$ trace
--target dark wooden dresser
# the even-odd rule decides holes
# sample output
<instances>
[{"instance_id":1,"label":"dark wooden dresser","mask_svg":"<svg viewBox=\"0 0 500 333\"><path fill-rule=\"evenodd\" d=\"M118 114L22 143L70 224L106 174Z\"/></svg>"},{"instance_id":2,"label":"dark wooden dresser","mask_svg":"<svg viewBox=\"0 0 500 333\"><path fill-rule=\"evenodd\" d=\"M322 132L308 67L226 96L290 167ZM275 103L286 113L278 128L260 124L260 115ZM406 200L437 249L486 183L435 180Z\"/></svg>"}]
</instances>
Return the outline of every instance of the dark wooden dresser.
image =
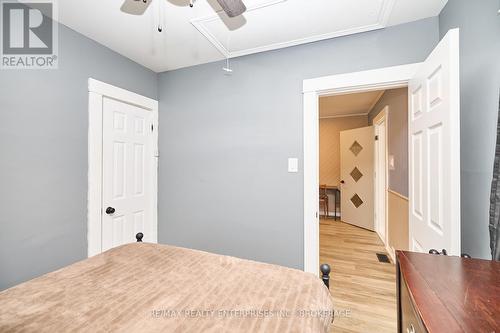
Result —
<instances>
[{"instance_id":1,"label":"dark wooden dresser","mask_svg":"<svg viewBox=\"0 0 500 333\"><path fill-rule=\"evenodd\" d=\"M480 333L500 333L500 262L446 256L423 254L401 251L397 251L398 332L405 333L418 333L422 332L441 333L467 332Z\"/></svg>"}]
</instances>

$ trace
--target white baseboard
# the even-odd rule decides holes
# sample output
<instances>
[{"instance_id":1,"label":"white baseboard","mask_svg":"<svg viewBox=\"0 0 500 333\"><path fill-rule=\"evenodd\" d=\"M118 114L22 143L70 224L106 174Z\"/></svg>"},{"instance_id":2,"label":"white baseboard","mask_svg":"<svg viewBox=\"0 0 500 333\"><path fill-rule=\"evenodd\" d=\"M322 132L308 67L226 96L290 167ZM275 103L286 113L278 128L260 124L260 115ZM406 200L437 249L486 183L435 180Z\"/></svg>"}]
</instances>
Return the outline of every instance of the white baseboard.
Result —
<instances>
[{"instance_id":1,"label":"white baseboard","mask_svg":"<svg viewBox=\"0 0 500 333\"><path fill-rule=\"evenodd\" d=\"M332 217L332 218L336 217L340 218L341 216L340 212L337 212L335 215L335 212L328 212L328 217ZM324 217L324 215L320 213L320 217Z\"/></svg>"},{"instance_id":2,"label":"white baseboard","mask_svg":"<svg viewBox=\"0 0 500 333\"><path fill-rule=\"evenodd\" d=\"M387 243L387 245L377 230L376 233L384 246L385 249L391 259L394 264L395 262L395 249Z\"/></svg>"}]
</instances>

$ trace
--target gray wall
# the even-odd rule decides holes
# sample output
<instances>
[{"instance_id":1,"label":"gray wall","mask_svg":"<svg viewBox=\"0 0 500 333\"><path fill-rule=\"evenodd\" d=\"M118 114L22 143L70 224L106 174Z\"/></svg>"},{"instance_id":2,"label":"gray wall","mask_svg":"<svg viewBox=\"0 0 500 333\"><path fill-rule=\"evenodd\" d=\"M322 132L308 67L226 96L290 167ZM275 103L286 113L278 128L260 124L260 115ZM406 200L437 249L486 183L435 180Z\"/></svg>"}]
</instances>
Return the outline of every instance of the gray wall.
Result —
<instances>
[{"instance_id":1,"label":"gray wall","mask_svg":"<svg viewBox=\"0 0 500 333\"><path fill-rule=\"evenodd\" d=\"M157 98L157 75L150 71L65 27L60 25L59 36L59 70L0 70L0 172L2 179L0 190L0 290L71 263L86 257L87 247L86 209L87 205L87 162L88 96L87 79L92 77L153 98Z\"/></svg>"},{"instance_id":2,"label":"gray wall","mask_svg":"<svg viewBox=\"0 0 500 333\"><path fill-rule=\"evenodd\" d=\"M388 140L388 155L394 156L395 168L389 171L389 189L402 195L408 197L408 105L408 89L405 88L387 90L371 111L368 116L370 124L373 124L373 119L382 111L385 106L389 106L389 112L387 124Z\"/></svg>"},{"instance_id":3,"label":"gray wall","mask_svg":"<svg viewBox=\"0 0 500 333\"><path fill-rule=\"evenodd\" d=\"M303 269L303 173L287 174L287 157L297 157L302 161L302 81L308 78L423 61L439 41L438 18L432 18L416 22L371 32L234 59L232 65L234 72L232 76L225 76L222 71L223 63L214 63L163 73L159 78L160 120L159 242L173 244Z\"/></svg>"},{"instance_id":4,"label":"gray wall","mask_svg":"<svg viewBox=\"0 0 500 333\"><path fill-rule=\"evenodd\" d=\"M500 8L499 0L450 0L439 17L440 21L440 34L442 38L450 28L460 27L461 37L461 165L462 207L461 212L462 220L462 250L475 257L490 258L488 226L489 198L494 158L500 82L500 18L497 13Z\"/></svg>"}]
</instances>

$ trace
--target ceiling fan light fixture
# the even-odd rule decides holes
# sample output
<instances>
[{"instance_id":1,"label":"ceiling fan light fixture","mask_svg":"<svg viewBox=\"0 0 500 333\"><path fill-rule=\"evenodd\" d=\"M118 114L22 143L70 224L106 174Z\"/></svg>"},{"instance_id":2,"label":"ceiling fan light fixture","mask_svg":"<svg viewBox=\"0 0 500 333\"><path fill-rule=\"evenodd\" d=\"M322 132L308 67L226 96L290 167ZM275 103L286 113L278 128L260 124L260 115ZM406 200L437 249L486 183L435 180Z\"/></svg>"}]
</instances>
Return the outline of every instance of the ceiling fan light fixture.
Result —
<instances>
[{"instance_id":1,"label":"ceiling fan light fixture","mask_svg":"<svg viewBox=\"0 0 500 333\"><path fill-rule=\"evenodd\" d=\"M242 14L246 11L246 7L242 0L217 0L217 1L224 11L229 17L234 17L238 16Z\"/></svg>"}]
</instances>

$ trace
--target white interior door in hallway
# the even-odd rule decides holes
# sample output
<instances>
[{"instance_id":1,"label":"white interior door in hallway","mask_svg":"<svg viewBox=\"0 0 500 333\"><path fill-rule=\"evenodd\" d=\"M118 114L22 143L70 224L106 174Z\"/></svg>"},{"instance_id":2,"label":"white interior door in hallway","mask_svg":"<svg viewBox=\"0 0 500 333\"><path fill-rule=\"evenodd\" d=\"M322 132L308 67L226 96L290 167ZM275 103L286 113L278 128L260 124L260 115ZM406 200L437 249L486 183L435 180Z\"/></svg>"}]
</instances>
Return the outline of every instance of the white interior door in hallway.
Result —
<instances>
[{"instance_id":1,"label":"white interior door in hallway","mask_svg":"<svg viewBox=\"0 0 500 333\"><path fill-rule=\"evenodd\" d=\"M154 191L152 170L154 161L153 136L153 116L151 111L120 101L108 98L103 98L103 139L102 200L102 251L127 243L135 241L135 233L144 232L144 241L152 241L151 236L155 234L152 229L156 227L153 222L153 195Z\"/></svg>"},{"instance_id":2,"label":"white interior door in hallway","mask_svg":"<svg viewBox=\"0 0 500 333\"><path fill-rule=\"evenodd\" d=\"M341 209L342 221L360 227L371 230L375 230L374 217L374 144L375 134L373 126L369 126L340 132L341 185Z\"/></svg>"}]
</instances>

